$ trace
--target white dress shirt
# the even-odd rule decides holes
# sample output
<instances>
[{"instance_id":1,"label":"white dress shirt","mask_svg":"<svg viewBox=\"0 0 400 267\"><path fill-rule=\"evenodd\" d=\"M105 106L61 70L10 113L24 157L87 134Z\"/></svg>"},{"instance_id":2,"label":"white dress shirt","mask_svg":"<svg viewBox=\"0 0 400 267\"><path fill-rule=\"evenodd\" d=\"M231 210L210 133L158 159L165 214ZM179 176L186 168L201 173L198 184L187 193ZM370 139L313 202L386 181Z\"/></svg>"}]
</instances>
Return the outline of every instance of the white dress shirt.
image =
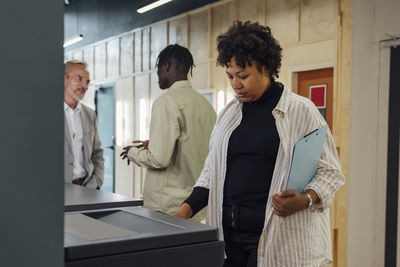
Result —
<instances>
[{"instance_id":1,"label":"white dress shirt","mask_svg":"<svg viewBox=\"0 0 400 267\"><path fill-rule=\"evenodd\" d=\"M87 172L84 167L83 136L83 131L81 117L80 115L81 105L79 101L74 109L70 108L64 101L64 110L67 123L69 128L69 132L71 137L72 143L72 148L74 159L73 175L73 179L81 178L86 176Z\"/></svg>"}]
</instances>

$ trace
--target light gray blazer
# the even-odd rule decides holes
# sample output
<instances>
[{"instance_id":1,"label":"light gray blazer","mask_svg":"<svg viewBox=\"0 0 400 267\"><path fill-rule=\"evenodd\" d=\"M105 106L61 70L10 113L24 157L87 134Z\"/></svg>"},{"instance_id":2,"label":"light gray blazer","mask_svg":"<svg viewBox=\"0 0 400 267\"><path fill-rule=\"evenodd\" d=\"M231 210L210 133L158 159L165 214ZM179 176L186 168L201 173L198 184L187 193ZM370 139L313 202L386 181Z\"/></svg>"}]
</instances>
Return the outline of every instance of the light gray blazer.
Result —
<instances>
[{"instance_id":1,"label":"light gray blazer","mask_svg":"<svg viewBox=\"0 0 400 267\"><path fill-rule=\"evenodd\" d=\"M84 182L87 187L94 188L102 186L104 179L104 166L103 149L101 148L101 144L98 133L96 115L94 111L81 103L81 117L84 140L83 138L84 150L84 167L87 171L88 175ZM64 173L65 181L72 184L73 174L73 166L74 158L72 150L72 143L68 125L64 114Z\"/></svg>"}]
</instances>

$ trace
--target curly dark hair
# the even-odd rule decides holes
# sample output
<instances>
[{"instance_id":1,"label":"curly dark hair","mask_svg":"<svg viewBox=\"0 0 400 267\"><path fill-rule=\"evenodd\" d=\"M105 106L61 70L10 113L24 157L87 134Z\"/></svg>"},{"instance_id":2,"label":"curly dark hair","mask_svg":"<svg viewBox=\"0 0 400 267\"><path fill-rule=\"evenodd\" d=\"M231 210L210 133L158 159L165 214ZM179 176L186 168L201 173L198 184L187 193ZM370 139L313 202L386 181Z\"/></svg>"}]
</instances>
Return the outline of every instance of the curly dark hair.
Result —
<instances>
[{"instance_id":1,"label":"curly dark hair","mask_svg":"<svg viewBox=\"0 0 400 267\"><path fill-rule=\"evenodd\" d=\"M281 65L281 53L282 49L276 39L271 35L271 31L269 27L266 27L256 22L252 24L250 21L242 22L236 20L226 33L222 34L217 37L217 46L218 52L217 65L228 67L228 64L233 56L235 56L237 65L243 68L247 65L252 66L252 60L256 62L258 70L260 71L264 65L267 69L271 78L278 78L279 69Z\"/></svg>"}]
</instances>

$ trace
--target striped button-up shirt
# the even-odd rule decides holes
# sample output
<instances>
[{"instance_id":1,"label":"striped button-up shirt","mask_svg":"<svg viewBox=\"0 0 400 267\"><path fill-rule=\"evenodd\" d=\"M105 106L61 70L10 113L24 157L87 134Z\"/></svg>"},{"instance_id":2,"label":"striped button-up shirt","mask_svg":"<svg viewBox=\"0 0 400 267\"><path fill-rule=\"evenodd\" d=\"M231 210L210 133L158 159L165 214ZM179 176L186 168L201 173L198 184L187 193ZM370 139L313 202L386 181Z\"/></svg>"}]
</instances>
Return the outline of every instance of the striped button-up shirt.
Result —
<instances>
[{"instance_id":1,"label":"striped button-up shirt","mask_svg":"<svg viewBox=\"0 0 400 267\"><path fill-rule=\"evenodd\" d=\"M335 145L330 131L328 130L316 175L306 189L313 189L318 195L321 201L315 204L309 209L305 209L287 217L280 217L273 212L272 197L275 193L285 190L291 162L293 149L296 142L312 131L325 125L325 120L312 102L308 99L293 93L285 88L278 104L274 109L272 113L275 119L280 141L280 146L278 152L267 203L265 217L264 228L260 238L258 249L258 267L291 266L319 266L330 263L332 259L329 214L329 207L332 203L335 193L344 183L345 179L341 169ZM229 139L233 131L240 123L242 116L242 103L234 98L220 113L210 139L210 150L201 174L195 186L204 187L210 189L207 216L207 223L220 229L220 239L223 239L222 222L222 209L224 182L226 171L227 150Z\"/></svg>"}]
</instances>

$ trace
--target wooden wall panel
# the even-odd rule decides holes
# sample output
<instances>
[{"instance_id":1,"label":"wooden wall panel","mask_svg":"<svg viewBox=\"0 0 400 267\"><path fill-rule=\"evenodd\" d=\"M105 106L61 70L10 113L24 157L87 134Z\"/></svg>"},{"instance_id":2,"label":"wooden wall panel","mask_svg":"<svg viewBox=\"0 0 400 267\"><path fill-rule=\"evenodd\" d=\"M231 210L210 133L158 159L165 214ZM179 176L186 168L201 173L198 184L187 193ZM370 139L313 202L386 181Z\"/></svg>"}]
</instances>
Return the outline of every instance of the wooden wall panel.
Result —
<instances>
[{"instance_id":1,"label":"wooden wall panel","mask_svg":"<svg viewBox=\"0 0 400 267\"><path fill-rule=\"evenodd\" d=\"M262 24L264 24L265 16L265 0L236 0L237 9L236 11L236 15L238 20L245 21L249 20L253 22L257 21L261 23Z\"/></svg>"},{"instance_id":2,"label":"wooden wall panel","mask_svg":"<svg viewBox=\"0 0 400 267\"><path fill-rule=\"evenodd\" d=\"M190 15L189 20L189 48L194 58L195 62L203 62L209 59L208 46L209 48L208 41L208 14L207 10L201 12Z\"/></svg>"},{"instance_id":3,"label":"wooden wall panel","mask_svg":"<svg viewBox=\"0 0 400 267\"><path fill-rule=\"evenodd\" d=\"M75 60L83 60L83 51L81 50L79 51L75 51L77 52L72 53L72 58Z\"/></svg>"},{"instance_id":4,"label":"wooden wall panel","mask_svg":"<svg viewBox=\"0 0 400 267\"><path fill-rule=\"evenodd\" d=\"M290 86L290 74L292 69L304 66L305 68L309 67L307 70L322 68L320 66L321 63L330 63L330 67L334 66L334 62L336 61L336 44L335 40L326 40L328 41L311 43L304 45L291 46L283 50L282 57L282 65L279 77L279 80L283 82L286 86ZM306 69L302 69L302 71Z\"/></svg>"},{"instance_id":5,"label":"wooden wall panel","mask_svg":"<svg viewBox=\"0 0 400 267\"><path fill-rule=\"evenodd\" d=\"M94 50L93 46L89 46L91 47L87 47L82 51L84 51L83 55L84 55L83 59L87 64L88 65L87 68L88 71L92 80L94 80L95 73L94 72Z\"/></svg>"},{"instance_id":6,"label":"wooden wall panel","mask_svg":"<svg viewBox=\"0 0 400 267\"><path fill-rule=\"evenodd\" d=\"M150 111L149 104L149 97L150 93L149 88L149 74L143 74L135 76L135 104L134 102L135 108L135 138L139 139L140 138L148 138L148 131L149 123L148 121L150 116L149 111ZM145 132L144 136L140 136L140 118L145 119ZM140 114L140 103L139 103L141 99L145 100L146 109L144 114Z\"/></svg>"},{"instance_id":7,"label":"wooden wall panel","mask_svg":"<svg viewBox=\"0 0 400 267\"><path fill-rule=\"evenodd\" d=\"M119 42L119 38L114 38L116 39L109 40L107 43L107 79L114 79L118 77L119 75L119 55L120 51Z\"/></svg>"},{"instance_id":8,"label":"wooden wall panel","mask_svg":"<svg viewBox=\"0 0 400 267\"><path fill-rule=\"evenodd\" d=\"M83 104L95 110L95 92L96 88L91 84L90 84L88 89L83 100L82 101Z\"/></svg>"},{"instance_id":9,"label":"wooden wall panel","mask_svg":"<svg viewBox=\"0 0 400 267\"><path fill-rule=\"evenodd\" d=\"M121 56L120 61L120 75L123 76L132 75L134 72L134 39L133 34L127 34L129 35L122 36L120 39L120 52Z\"/></svg>"},{"instance_id":10,"label":"wooden wall panel","mask_svg":"<svg viewBox=\"0 0 400 267\"><path fill-rule=\"evenodd\" d=\"M139 73L143 71L142 64L142 31L138 31L134 33L134 65L135 73Z\"/></svg>"},{"instance_id":11,"label":"wooden wall panel","mask_svg":"<svg viewBox=\"0 0 400 267\"><path fill-rule=\"evenodd\" d=\"M93 79L98 81L105 80L106 78L106 43L103 43L96 45L94 49L95 49L94 69L95 69L94 77Z\"/></svg>"},{"instance_id":12,"label":"wooden wall panel","mask_svg":"<svg viewBox=\"0 0 400 267\"><path fill-rule=\"evenodd\" d=\"M116 125L115 132L116 139L115 146L115 190L120 194L129 196L133 196L134 183L133 180L134 171L131 165L127 166L126 160L124 161L120 160L120 155L124 146L129 145L134 138L134 109L133 105L134 101L133 90L133 80L132 76L127 78L117 80L115 86L116 111L115 116Z\"/></svg>"},{"instance_id":13,"label":"wooden wall panel","mask_svg":"<svg viewBox=\"0 0 400 267\"><path fill-rule=\"evenodd\" d=\"M300 41L313 41L318 40L331 39L335 38L336 31L337 27L338 5L337 0L300 0L300 10L301 14L300 19Z\"/></svg>"},{"instance_id":14,"label":"wooden wall panel","mask_svg":"<svg viewBox=\"0 0 400 267\"><path fill-rule=\"evenodd\" d=\"M162 23L151 27L150 44L150 69L154 69L155 68L156 60L159 54L167 45L167 23Z\"/></svg>"},{"instance_id":15,"label":"wooden wall panel","mask_svg":"<svg viewBox=\"0 0 400 267\"><path fill-rule=\"evenodd\" d=\"M135 109L135 138L133 139L140 140L140 139L144 140L149 138L148 132L149 126L150 115L149 98L149 74L142 74L135 77L135 103L134 101ZM142 194L143 184L144 186L145 169L135 166L135 195L140 197ZM142 98L144 100L145 106L144 114L140 112L140 103ZM144 130L140 126L141 122L144 122Z\"/></svg>"},{"instance_id":16,"label":"wooden wall panel","mask_svg":"<svg viewBox=\"0 0 400 267\"><path fill-rule=\"evenodd\" d=\"M220 66L216 66L216 62L214 61L210 63L210 67L211 69L210 74L211 84L211 88L214 88L218 90L224 90L230 87L227 76L225 70L225 68Z\"/></svg>"},{"instance_id":17,"label":"wooden wall panel","mask_svg":"<svg viewBox=\"0 0 400 267\"><path fill-rule=\"evenodd\" d=\"M150 75L150 110L151 112L151 108L154 101L166 91L159 88L158 81L158 77L156 72L151 72Z\"/></svg>"},{"instance_id":18,"label":"wooden wall panel","mask_svg":"<svg viewBox=\"0 0 400 267\"><path fill-rule=\"evenodd\" d=\"M285 1L266 1L266 25L270 27L272 34L279 42L282 45L293 43L297 42L299 37L298 35L299 31L299 18L298 16L299 8L298 0L289 0Z\"/></svg>"},{"instance_id":19,"label":"wooden wall panel","mask_svg":"<svg viewBox=\"0 0 400 267\"><path fill-rule=\"evenodd\" d=\"M193 77L190 78L193 88L198 90L203 89L207 89L209 88L208 83L209 72L208 63L204 63L202 64L196 64L196 66L197 67L193 68Z\"/></svg>"},{"instance_id":20,"label":"wooden wall panel","mask_svg":"<svg viewBox=\"0 0 400 267\"><path fill-rule=\"evenodd\" d=\"M188 47L188 16L183 16L185 17L180 17L169 21L169 26L168 24L169 30L169 44L175 44L175 43L185 47Z\"/></svg>"},{"instance_id":21,"label":"wooden wall panel","mask_svg":"<svg viewBox=\"0 0 400 267\"><path fill-rule=\"evenodd\" d=\"M210 39L211 45L211 53L210 57L213 58L217 57L217 43L216 38L221 34L227 31L230 26L234 20L234 5L228 2L228 3L221 5L213 7L211 12L212 16L211 23L211 41Z\"/></svg>"},{"instance_id":22,"label":"wooden wall panel","mask_svg":"<svg viewBox=\"0 0 400 267\"><path fill-rule=\"evenodd\" d=\"M150 62L150 28L146 28L142 30L142 63L143 71L147 71L151 69Z\"/></svg>"}]
</instances>

